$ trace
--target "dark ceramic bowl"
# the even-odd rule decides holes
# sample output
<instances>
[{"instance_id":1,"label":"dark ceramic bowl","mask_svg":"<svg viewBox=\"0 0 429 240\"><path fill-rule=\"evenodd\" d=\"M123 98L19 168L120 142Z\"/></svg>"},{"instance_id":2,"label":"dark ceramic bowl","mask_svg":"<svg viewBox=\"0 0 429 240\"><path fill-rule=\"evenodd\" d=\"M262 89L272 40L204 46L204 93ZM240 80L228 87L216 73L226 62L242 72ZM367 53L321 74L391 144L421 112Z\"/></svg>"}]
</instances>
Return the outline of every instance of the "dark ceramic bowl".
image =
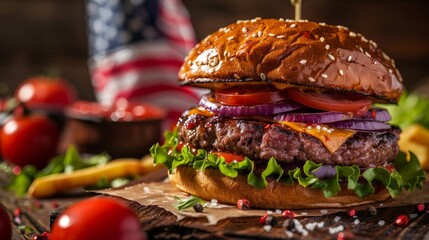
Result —
<instances>
[{"instance_id":1,"label":"dark ceramic bowl","mask_svg":"<svg viewBox=\"0 0 429 240\"><path fill-rule=\"evenodd\" d=\"M104 107L97 103L80 101L76 103L66 111L67 121L67 127L66 142L75 146L80 153L88 153L95 154L103 152L109 153L113 158L128 157L140 158L147 154L150 147L161 139L161 123L165 116L165 112L157 107L145 104L138 104L122 101L109 108Z\"/></svg>"}]
</instances>

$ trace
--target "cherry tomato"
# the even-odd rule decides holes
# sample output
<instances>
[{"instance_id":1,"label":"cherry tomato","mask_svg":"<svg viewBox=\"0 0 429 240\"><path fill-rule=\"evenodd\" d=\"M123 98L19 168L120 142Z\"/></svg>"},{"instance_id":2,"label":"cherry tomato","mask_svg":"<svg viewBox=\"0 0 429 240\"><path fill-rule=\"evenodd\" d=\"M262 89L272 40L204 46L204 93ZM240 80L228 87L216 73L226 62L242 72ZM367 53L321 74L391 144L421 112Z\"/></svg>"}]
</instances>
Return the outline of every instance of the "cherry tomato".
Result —
<instances>
[{"instance_id":1,"label":"cherry tomato","mask_svg":"<svg viewBox=\"0 0 429 240\"><path fill-rule=\"evenodd\" d=\"M8 213L0 206L0 239L7 239L7 240L11 239L12 236L11 221Z\"/></svg>"},{"instance_id":2,"label":"cherry tomato","mask_svg":"<svg viewBox=\"0 0 429 240\"><path fill-rule=\"evenodd\" d=\"M337 93L326 93L318 92L307 89L306 90L299 88L291 88L287 90L289 94L292 99L306 106L317 109L327 111L334 111L341 112L352 113L359 116L367 112L370 107L371 107L372 101L364 97L353 95L341 95Z\"/></svg>"},{"instance_id":3,"label":"cherry tomato","mask_svg":"<svg viewBox=\"0 0 429 240\"><path fill-rule=\"evenodd\" d=\"M33 77L35 78L30 78L22 82L18 87L15 94L16 99L24 103L27 107L32 108L39 108L56 109L60 110L74 102L76 99L76 92L74 88L69 84L65 80L57 78L41 77Z\"/></svg>"},{"instance_id":4,"label":"cherry tomato","mask_svg":"<svg viewBox=\"0 0 429 240\"><path fill-rule=\"evenodd\" d=\"M50 240L66 240L70 239L89 240L101 239L106 240L139 240L146 239L145 235L142 231L137 217L132 210L117 200L101 197L99 198L92 198L76 203L70 207L56 219L53 225Z\"/></svg>"},{"instance_id":5,"label":"cherry tomato","mask_svg":"<svg viewBox=\"0 0 429 240\"><path fill-rule=\"evenodd\" d=\"M223 152L211 152L214 154L218 155L218 157L224 157L226 163L230 164L231 163L234 161L240 162L244 160L246 158L243 156L231 153Z\"/></svg>"},{"instance_id":6,"label":"cherry tomato","mask_svg":"<svg viewBox=\"0 0 429 240\"><path fill-rule=\"evenodd\" d=\"M216 102L218 102L227 105L257 105L271 103L279 102L289 98L287 90L268 89L264 88L248 87L236 87L231 89L225 90L216 90L215 95Z\"/></svg>"},{"instance_id":7,"label":"cherry tomato","mask_svg":"<svg viewBox=\"0 0 429 240\"><path fill-rule=\"evenodd\" d=\"M33 165L40 169L44 167L56 152L57 144L59 140L59 130L55 123L46 117L35 115L31 115L29 116L13 117L5 123L0 132L1 146L1 151L5 160L21 167L28 165Z\"/></svg>"}]
</instances>

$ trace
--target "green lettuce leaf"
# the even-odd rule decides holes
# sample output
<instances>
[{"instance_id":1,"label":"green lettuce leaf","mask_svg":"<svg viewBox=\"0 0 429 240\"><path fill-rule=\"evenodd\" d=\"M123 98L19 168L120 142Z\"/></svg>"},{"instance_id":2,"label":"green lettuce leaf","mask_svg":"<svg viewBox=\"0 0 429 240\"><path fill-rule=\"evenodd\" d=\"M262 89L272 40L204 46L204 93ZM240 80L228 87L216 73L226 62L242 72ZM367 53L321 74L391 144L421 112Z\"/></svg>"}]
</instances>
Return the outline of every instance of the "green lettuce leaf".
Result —
<instances>
[{"instance_id":1,"label":"green lettuce leaf","mask_svg":"<svg viewBox=\"0 0 429 240\"><path fill-rule=\"evenodd\" d=\"M410 153L410 159L406 160L406 154L402 152L398 155L394 162L395 170L389 171L382 167L367 168L362 174L358 166L335 166L336 172L334 177L327 179L320 179L311 173L323 165L309 160L306 161L302 168L296 168L292 170L288 170L287 175L278 163L275 158L270 158L261 174L254 173L255 162L246 157L243 161L226 162L224 157L209 153L202 149L198 149L196 153L185 145L178 151L178 144L177 131L165 133L166 140L163 145L156 144L149 150L154 160L155 164L164 164L173 174L175 168L182 165L191 166L196 169L204 172L206 168L213 168L218 169L223 174L231 178L235 178L240 174L247 174L247 180L248 184L256 188L265 188L268 184L268 178L278 182L281 181L287 184L292 184L297 183L304 187L310 187L320 189L326 197L336 196L341 189L340 181L347 183L347 188L354 191L360 198L374 193L375 189L373 185L376 182L381 183L389 192L392 197L395 197L401 193L403 189L410 191L422 188L425 177L424 171L420 169L419 161L413 153Z\"/></svg>"}]
</instances>

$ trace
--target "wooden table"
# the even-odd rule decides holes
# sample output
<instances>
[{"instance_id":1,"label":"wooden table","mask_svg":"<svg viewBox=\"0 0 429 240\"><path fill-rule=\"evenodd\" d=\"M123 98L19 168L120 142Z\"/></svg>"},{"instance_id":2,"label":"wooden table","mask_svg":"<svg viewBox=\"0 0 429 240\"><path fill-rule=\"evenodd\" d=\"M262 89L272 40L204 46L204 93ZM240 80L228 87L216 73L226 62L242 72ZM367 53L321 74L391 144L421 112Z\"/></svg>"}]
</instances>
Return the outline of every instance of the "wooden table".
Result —
<instances>
[{"instance_id":1,"label":"wooden table","mask_svg":"<svg viewBox=\"0 0 429 240\"><path fill-rule=\"evenodd\" d=\"M377 239L429 239L429 214L426 210L422 212L418 212L415 205L386 208L378 208L376 216L371 216L368 211L357 211L357 218L350 217L346 212L330 214L316 217L303 217L297 218L303 226L309 223L323 223L323 227L309 231L308 237L314 239L337 239L338 233L330 234L329 231L340 225L344 226L345 239ZM150 239L242 239L253 239L258 238L279 239L287 237L282 226L282 219L278 216L279 224L273 227L270 231L266 231L259 223L259 217L244 217L222 220L215 225L208 226L206 220L202 218L188 218L178 221L172 213L156 206L143 206L135 202L121 199L137 213L141 221L142 229L147 232ZM25 198L17 198L4 190L0 190L0 202L9 212L12 216L15 209L20 208L22 212L22 223L34 229L38 233L50 230L50 219L52 211L56 210L60 212L64 207L85 198L94 196L90 194L76 194L49 199L39 200L32 200ZM135 182L150 182L162 180L166 174L164 170L159 170L139 179ZM401 214L411 216L409 224L404 227L397 226L394 221ZM21 234L15 226L13 239L31 239L32 234ZM426 181L424 194L429 194L428 181ZM295 232L293 237L299 239L305 236ZM0 175L0 182L5 183L4 175ZM385 221L384 225L380 224L380 221Z\"/></svg>"}]
</instances>

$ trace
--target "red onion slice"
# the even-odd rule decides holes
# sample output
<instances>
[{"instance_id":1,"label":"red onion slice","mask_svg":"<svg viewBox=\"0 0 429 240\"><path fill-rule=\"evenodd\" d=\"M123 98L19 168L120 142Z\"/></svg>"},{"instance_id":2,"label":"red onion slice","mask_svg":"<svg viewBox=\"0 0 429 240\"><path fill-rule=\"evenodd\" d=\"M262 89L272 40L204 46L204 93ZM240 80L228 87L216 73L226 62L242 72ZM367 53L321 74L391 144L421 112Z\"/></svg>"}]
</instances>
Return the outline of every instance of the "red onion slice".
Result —
<instances>
[{"instance_id":1,"label":"red onion slice","mask_svg":"<svg viewBox=\"0 0 429 240\"><path fill-rule=\"evenodd\" d=\"M363 120L345 120L347 121L342 121L330 123L329 125L340 129L348 129L360 131L366 131L383 130L387 130L391 128L392 127L388 124L384 123L375 121Z\"/></svg>"},{"instance_id":2,"label":"red onion slice","mask_svg":"<svg viewBox=\"0 0 429 240\"><path fill-rule=\"evenodd\" d=\"M231 117L240 117L263 116L272 115L291 111L296 110L303 106L289 99L287 102L281 102L269 104L256 105L252 106L242 106L224 105L216 103L209 101L207 95L205 95L200 99L199 106L203 107L208 110L214 113L222 116Z\"/></svg>"},{"instance_id":3,"label":"red onion slice","mask_svg":"<svg viewBox=\"0 0 429 240\"><path fill-rule=\"evenodd\" d=\"M354 117L351 115L345 113L335 112L306 113L292 113L280 114L274 117L274 120L277 121L300 122L312 124L321 123L329 123L347 120L368 120L382 122L386 122L391 120L391 117L387 110L378 108L372 108L364 115L360 117Z\"/></svg>"}]
</instances>

